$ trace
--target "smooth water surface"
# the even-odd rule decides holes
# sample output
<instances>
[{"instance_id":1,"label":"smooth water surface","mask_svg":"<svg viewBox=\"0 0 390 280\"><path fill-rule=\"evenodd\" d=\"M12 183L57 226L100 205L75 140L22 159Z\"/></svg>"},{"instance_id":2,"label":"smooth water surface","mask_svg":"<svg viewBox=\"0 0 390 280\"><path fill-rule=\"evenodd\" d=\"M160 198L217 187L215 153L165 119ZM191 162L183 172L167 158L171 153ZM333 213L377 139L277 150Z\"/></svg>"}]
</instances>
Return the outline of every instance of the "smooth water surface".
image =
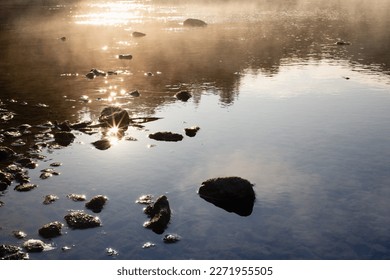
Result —
<instances>
[{"instance_id":1,"label":"smooth water surface","mask_svg":"<svg viewBox=\"0 0 390 280\"><path fill-rule=\"evenodd\" d=\"M57 220L65 223L63 218L70 209L86 210L83 202L73 202L65 197L71 193L85 194L88 199L101 193L110 199L100 214L103 227L83 230L63 229L63 235L46 242L55 244L56 250L29 254L32 259L389 259L390 255L390 129L390 62L387 12L390 6L386 1L362 1L340 5L335 1L317 6L309 1L267 6L266 2L246 1L242 4L184 4L134 0L130 1L31 1L23 6L23 1L0 4L2 11L7 11L1 22L0 45L0 93L1 107L13 112L13 119L1 119L0 128L4 129L26 123L34 125L49 121L96 120L103 108L112 104L124 107L132 117L157 117L161 119L138 126L130 126L122 137L112 139L113 147L103 151L90 144L103 137L103 130L91 135L75 132L77 137L74 143L62 149L44 149L37 168L29 171L30 178L40 187L30 192L20 193L13 190L14 185L0 195L3 205L0 209L0 243L21 245L23 241L12 237L12 230L23 230L32 238L39 238L38 229L44 224ZM255 184L256 200L252 214L245 217L224 210L200 198L197 191L202 182L212 177L240 176ZM173 212L171 221L163 236L142 227L147 218L136 199L143 194L167 195ZM183 128L199 125L200 130L194 138L186 137L180 142L159 142L148 138L148 134L159 131L170 131L184 134ZM56 161L64 163L57 169L61 174L45 180L39 179L40 171ZM204 28L186 28L181 23L189 17L202 19L209 24ZM118 73L89 80L84 76L93 68ZM173 95L180 90L189 90L194 96L187 102L178 101ZM162 238L168 232L182 236L177 244L164 244ZM49 206L41 203L46 194L56 194L60 199ZM113 257L107 255L106 248L116 249L119 254ZM118 59L118 54L132 54L132 60ZM146 33L142 38L131 37L134 30ZM125 93L138 89L141 97L132 97ZM141 248L147 241L157 245L148 249ZM336 45L337 41L349 41L351 45ZM20 153L29 147L13 147ZM61 251L62 246L71 246L71 251ZM138 141L125 140L131 136Z\"/></svg>"}]
</instances>

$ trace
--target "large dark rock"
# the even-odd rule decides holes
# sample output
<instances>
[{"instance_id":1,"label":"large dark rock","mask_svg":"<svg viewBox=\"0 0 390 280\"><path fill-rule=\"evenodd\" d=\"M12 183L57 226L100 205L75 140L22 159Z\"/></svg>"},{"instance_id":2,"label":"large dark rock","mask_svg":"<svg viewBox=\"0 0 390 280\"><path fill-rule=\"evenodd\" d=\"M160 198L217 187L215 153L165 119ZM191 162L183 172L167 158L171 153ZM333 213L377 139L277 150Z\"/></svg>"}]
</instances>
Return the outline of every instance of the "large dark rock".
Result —
<instances>
[{"instance_id":1,"label":"large dark rock","mask_svg":"<svg viewBox=\"0 0 390 280\"><path fill-rule=\"evenodd\" d=\"M85 213L81 211L72 211L64 217L69 227L75 229L83 229L96 227L101 226L101 222L99 218Z\"/></svg>"},{"instance_id":2,"label":"large dark rock","mask_svg":"<svg viewBox=\"0 0 390 280\"><path fill-rule=\"evenodd\" d=\"M187 91L182 90L182 91L177 92L175 95L175 96L177 99L182 101L185 102L193 96Z\"/></svg>"},{"instance_id":3,"label":"large dark rock","mask_svg":"<svg viewBox=\"0 0 390 280\"><path fill-rule=\"evenodd\" d=\"M110 127L117 127L121 129L127 128L130 122L130 118L128 112L125 110L119 107L115 106L110 106L103 109L99 117L99 122L104 123Z\"/></svg>"},{"instance_id":4,"label":"large dark rock","mask_svg":"<svg viewBox=\"0 0 390 280\"><path fill-rule=\"evenodd\" d=\"M62 234L61 231L63 224L57 221L56 221L44 225L43 227L38 230L40 231L38 231L41 236L45 238L51 238L59 236Z\"/></svg>"},{"instance_id":5,"label":"large dark rock","mask_svg":"<svg viewBox=\"0 0 390 280\"><path fill-rule=\"evenodd\" d=\"M168 200L166 196L162 195L162 196L158 197L156 201L152 204L147 206L144 211L150 218L150 220L144 223L144 226L153 230L155 233L162 234L166 228L170 220L171 214L171 212Z\"/></svg>"},{"instance_id":6,"label":"large dark rock","mask_svg":"<svg viewBox=\"0 0 390 280\"><path fill-rule=\"evenodd\" d=\"M85 204L86 208L87 208L91 210L96 213L98 213L102 210L108 199L106 196L100 195L98 195L94 197L89 201Z\"/></svg>"},{"instance_id":7,"label":"large dark rock","mask_svg":"<svg viewBox=\"0 0 390 280\"><path fill-rule=\"evenodd\" d=\"M175 142L183 140L183 135L175 133L169 132L155 132L157 133L149 134L149 138L159 141L162 141Z\"/></svg>"},{"instance_id":8,"label":"large dark rock","mask_svg":"<svg viewBox=\"0 0 390 280\"><path fill-rule=\"evenodd\" d=\"M57 132L54 134L54 138L57 143L62 146L67 146L71 144L74 140L75 139L75 135L73 133L65 131L59 131L61 132Z\"/></svg>"},{"instance_id":9,"label":"large dark rock","mask_svg":"<svg viewBox=\"0 0 390 280\"><path fill-rule=\"evenodd\" d=\"M6 161L12 159L16 154L13 150L7 147L1 146L0 147L0 161Z\"/></svg>"},{"instance_id":10,"label":"large dark rock","mask_svg":"<svg viewBox=\"0 0 390 280\"><path fill-rule=\"evenodd\" d=\"M239 215L244 216L248 216L252 213L255 199L255 193L253 189L253 184L247 180L239 177L227 177L223 178L216 178L210 179L202 183L198 191L200 197L229 212L233 212Z\"/></svg>"},{"instance_id":11,"label":"large dark rock","mask_svg":"<svg viewBox=\"0 0 390 280\"><path fill-rule=\"evenodd\" d=\"M189 27L203 27L207 26L207 23L201 20L192 18L187 18L189 19L186 19L183 23L184 26Z\"/></svg>"}]
</instances>

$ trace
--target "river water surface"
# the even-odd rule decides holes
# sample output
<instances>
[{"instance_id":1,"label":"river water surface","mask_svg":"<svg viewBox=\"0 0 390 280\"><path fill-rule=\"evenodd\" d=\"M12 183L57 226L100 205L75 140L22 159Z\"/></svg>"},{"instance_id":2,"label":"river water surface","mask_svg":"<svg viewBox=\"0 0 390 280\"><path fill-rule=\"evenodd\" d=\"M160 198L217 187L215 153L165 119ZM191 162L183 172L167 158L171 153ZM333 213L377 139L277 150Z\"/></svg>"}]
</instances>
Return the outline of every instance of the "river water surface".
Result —
<instances>
[{"instance_id":1,"label":"river water surface","mask_svg":"<svg viewBox=\"0 0 390 280\"><path fill-rule=\"evenodd\" d=\"M33 259L390 259L390 69L389 4L384 1L354 1L360 5L342 6L335 1L321 7L309 2L267 6L261 1L244 1L239 5L181 4L165 1L5 1L1 3L0 64L0 102L3 114L0 123L1 131L26 123L36 125L49 121L96 121L102 109L109 105L121 106L133 117L158 117L155 121L129 127L122 137L112 136L112 148L98 151L91 143L103 137L101 130L91 135L75 131L76 139L71 145L60 149L43 148L37 169L28 170L31 181L39 187L27 193L16 192L13 185L0 194L0 243L20 245L25 241L14 238L11 231L22 230L31 238L39 238L38 229L46 223L58 220L65 224L63 217L72 209L86 210L83 202L75 202L65 197L71 193L85 194L88 199L101 193L110 199L99 215L102 227L75 231L65 226L62 236L45 241L55 246L54 250L29 255ZM212 177L240 176L253 183L257 198L249 217L231 213L200 198L197 191L202 182ZM142 226L147 217L135 201L142 194L167 195L172 211L171 223L161 236ZM200 126L198 134L178 142L160 142L147 138L150 133L168 131L184 134L183 128ZM62 174L43 180L39 178L41 169L48 168L53 161L63 163L55 169ZM200 18L209 24L203 28L187 28L182 23L187 18ZM12 144L8 137L0 137L1 144L23 154L29 147ZM116 73L90 80L85 76L93 68ZM168 233L179 234L182 240L174 244L163 244L162 237ZM189 90L193 96L185 103L173 97L180 90ZM60 198L51 205L43 205L43 196L53 193ZM132 60L118 59L119 54L132 54ZM119 253L114 256L107 254L106 248L113 248ZM126 94L137 89L141 95L135 98ZM146 33L145 37L132 37L134 31ZM156 245L148 249L141 248L147 241Z\"/></svg>"}]
</instances>

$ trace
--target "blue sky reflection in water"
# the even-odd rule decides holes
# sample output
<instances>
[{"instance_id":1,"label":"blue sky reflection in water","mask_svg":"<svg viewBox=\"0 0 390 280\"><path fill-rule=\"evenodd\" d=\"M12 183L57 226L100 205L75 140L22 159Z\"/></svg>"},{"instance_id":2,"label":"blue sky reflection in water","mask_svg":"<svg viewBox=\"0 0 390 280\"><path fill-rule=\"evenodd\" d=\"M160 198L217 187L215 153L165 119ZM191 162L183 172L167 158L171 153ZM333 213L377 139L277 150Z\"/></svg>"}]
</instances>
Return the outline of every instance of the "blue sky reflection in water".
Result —
<instances>
[{"instance_id":1,"label":"blue sky reflection in water","mask_svg":"<svg viewBox=\"0 0 390 280\"><path fill-rule=\"evenodd\" d=\"M119 103L134 117L153 116L161 119L143 124L144 128L131 126L108 150L97 150L90 144L102 137L102 130L93 135L76 133L76 141L67 148L42 151L45 157L36 170L29 170L29 175L40 187L28 193L15 192L12 185L0 198L5 204L0 210L0 243L21 244L11 234L13 230L24 230L32 238L38 238L38 230L44 223L63 219L69 209L85 209L83 204L65 198L68 193L83 193L89 198L102 193L110 199L100 214L103 227L85 230L72 230L65 227L62 236L51 239L58 249L29 256L33 259L111 259L104 250L110 246L119 252L117 259L389 259L390 144L390 112L389 57L383 55L389 40L381 31L389 22L367 15L363 20L335 10L313 11L297 10L295 6L281 12L281 7L244 11L226 9L221 16L214 7L192 6L122 0L123 8L117 18L118 7L110 2L86 2L41 8L47 12L47 20L57 25L27 25L25 21L17 18L2 25L2 68L7 74L1 81L3 107L18 113L11 121L1 123L1 129L20 123L85 119L95 121L101 109L110 104ZM226 212L196 195L201 182L219 176L240 176L254 183L257 196L252 215L245 217ZM162 237L142 227L147 218L135 201L141 194L167 195L174 214L166 233L178 233L183 239L176 244L163 244ZM149 133L165 130L182 133L184 128L194 125L201 128L196 136L176 143L157 142L147 137ZM187 17L203 18L210 24L204 29L185 29L180 23ZM39 170L48 167L55 160L64 164L56 169L62 174L45 180L39 180ZM87 80L84 75L92 68L118 71L118 75ZM194 96L187 102L176 101L173 94L180 89L190 89ZM30 104L45 103L50 106L37 115L32 108L18 106L24 99ZM42 205L43 197L51 192L61 198L51 205ZM17 46L27 47L28 60L17 57ZM117 60L117 54L130 53L134 56L130 61ZM135 39L131 37L132 31L145 31L147 37ZM124 95L135 88L141 92L139 99ZM335 42L341 39L352 42L350 46L335 46ZM382 38L375 47L368 45L367 39ZM152 249L141 249L147 241L157 244ZM32 47L38 42L45 51L41 53ZM353 33L360 24L368 28ZM18 42L10 36L10 32L18 34ZM61 252L63 246L73 247L70 251ZM65 42L57 41L62 36L68 37ZM129 7L136 12L128 16ZM130 135L138 141L126 140Z\"/></svg>"}]
</instances>

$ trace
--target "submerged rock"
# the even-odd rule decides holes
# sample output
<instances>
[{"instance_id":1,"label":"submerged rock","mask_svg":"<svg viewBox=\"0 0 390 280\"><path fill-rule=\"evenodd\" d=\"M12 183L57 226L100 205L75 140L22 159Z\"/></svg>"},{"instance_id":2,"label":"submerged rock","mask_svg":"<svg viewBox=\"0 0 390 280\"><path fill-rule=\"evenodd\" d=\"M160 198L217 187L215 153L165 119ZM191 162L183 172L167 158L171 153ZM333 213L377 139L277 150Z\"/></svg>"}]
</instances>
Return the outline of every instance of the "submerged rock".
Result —
<instances>
[{"instance_id":1,"label":"submerged rock","mask_svg":"<svg viewBox=\"0 0 390 280\"><path fill-rule=\"evenodd\" d=\"M106 254L109 256L114 256L112 257L117 256L119 255L119 252L116 250L110 247L108 248L106 248Z\"/></svg>"},{"instance_id":2,"label":"submerged rock","mask_svg":"<svg viewBox=\"0 0 390 280\"><path fill-rule=\"evenodd\" d=\"M93 68L94 69L91 69L89 73L86 74L86 77L89 79L93 79L98 76L106 76L107 74L107 73L101 70Z\"/></svg>"},{"instance_id":3,"label":"submerged rock","mask_svg":"<svg viewBox=\"0 0 390 280\"><path fill-rule=\"evenodd\" d=\"M38 230L40 231L38 231L41 236L45 238L51 238L59 236L62 234L61 231L63 224L57 221L56 221L44 225L43 227Z\"/></svg>"},{"instance_id":4,"label":"submerged rock","mask_svg":"<svg viewBox=\"0 0 390 280\"><path fill-rule=\"evenodd\" d=\"M91 210L96 213L102 212L101 211L106 203L108 199L106 196L100 195L96 195L98 196L93 197L90 201L85 204L86 208L90 209Z\"/></svg>"},{"instance_id":5,"label":"submerged rock","mask_svg":"<svg viewBox=\"0 0 390 280\"><path fill-rule=\"evenodd\" d=\"M139 97L140 95L139 91L137 90L135 90L128 93L128 94L133 97Z\"/></svg>"},{"instance_id":6,"label":"submerged rock","mask_svg":"<svg viewBox=\"0 0 390 280\"><path fill-rule=\"evenodd\" d=\"M146 34L141 32L134 31L132 34L133 37L142 37L146 36Z\"/></svg>"},{"instance_id":7,"label":"submerged rock","mask_svg":"<svg viewBox=\"0 0 390 280\"><path fill-rule=\"evenodd\" d=\"M253 184L246 180L239 177L227 177L223 178L218 178L210 179L202 183L198 191L200 197L229 212L233 212L239 215L244 216L248 216L252 213L255 199L255 193L253 189Z\"/></svg>"},{"instance_id":8,"label":"submerged rock","mask_svg":"<svg viewBox=\"0 0 390 280\"><path fill-rule=\"evenodd\" d=\"M184 102L188 101L192 96L188 91L183 91L185 90L181 91L180 91L175 94L175 97L179 100L183 101Z\"/></svg>"},{"instance_id":9,"label":"submerged rock","mask_svg":"<svg viewBox=\"0 0 390 280\"><path fill-rule=\"evenodd\" d=\"M54 138L57 143L62 146L67 146L71 144L74 140L76 138L74 134L70 132L62 131L58 132L57 131L54 135Z\"/></svg>"},{"instance_id":10,"label":"submerged rock","mask_svg":"<svg viewBox=\"0 0 390 280\"><path fill-rule=\"evenodd\" d=\"M152 204L147 206L144 211L150 218L150 220L144 223L144 227L152 229L155 233L162 234L166 228L170 220L171 214L171 212L168 200L166 196L162 195L163 196L158 197L155 203Z\"/></svg>"},{"instance_id":11,"label":"submerged rock","mask_svg":"<svg viewBox=\"0 0 390 280\"><path fill-rule=\"evenodd\" d=\"M104 123L111 127L117 127L121 129L127 128L130 122L130 118L128 112L125 110L119 107L115 106L110 106L103 109L99 117L99 122Z\"/></svg>"},{"instance_id":12,"label":"submerged rock","mask_svg":"<svg viewBox=\"0 0 390 280\"><path fill-rule=\"evenodd\" d=\"M64 217L69 227L75 229L83 229L97 227L101 226L101 222L99 218L100 217L93 216L85 213L81 211L72 211Z\"/></svg>"},{"instance_id":13,"label":"submerged rock","mask_svg":"<svg viewBox=\"0 0 390 280\"><path fill-rule=\"evenodd\" d=\"M183 129L185 130L185 134L190 137L192 137L196 136L197 133L200 129L201 128L197 126L193 126L193 127Z\"/></svg>"},{"instance_id":14,"label":"submerged rock","mask_svg":"<svg viewBox=\"0 0 390 280\"><path fill-rule=\"evenodd\" d=\"M351 45L351 43L350 42L342 41L338 41L334 44L341 46Z\"/></svg>"},{"instance_id":15,"label":"submerged rock","mask_svg":"<svg viewBox=\"0 0 390 280\"><path fill-rule=\"evenodd\" d=\"M183 140L183 135L175 133L169 132L155 132L157 133L149 134L149 138L159 141L162 141L175 142Z\"/></svg>"},{"instance_id":16,"label":"submerged rock","mask_svg":"<svg viewBox=\"0 0 390 280\"><path fill-rule=\"evenodd\" d=\"M185 26L190 27L203 27L207 26L207 23L199 19L189 18L187 19L183 22L184 27Z\"/></svg>"}]
</instances>

